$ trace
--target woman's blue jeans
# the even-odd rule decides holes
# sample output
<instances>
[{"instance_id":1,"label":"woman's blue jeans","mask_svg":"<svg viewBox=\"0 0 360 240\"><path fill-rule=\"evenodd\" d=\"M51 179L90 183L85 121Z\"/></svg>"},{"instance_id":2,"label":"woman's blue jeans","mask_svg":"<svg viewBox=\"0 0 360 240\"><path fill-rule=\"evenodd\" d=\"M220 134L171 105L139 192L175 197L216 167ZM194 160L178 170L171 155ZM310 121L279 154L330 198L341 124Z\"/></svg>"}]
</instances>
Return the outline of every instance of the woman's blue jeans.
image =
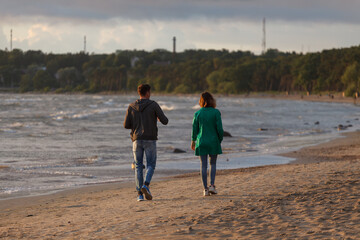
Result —
<instances>
[{"instance_id":1,"label":"woman's blue jeans","mask_svg":"<svg viewBox=\"0 0 360 240\"><path fill-rule=\"evenodd\" d=\"M143 160L144 154L145 152L146 162L146 171L145 184L149 185L150 183L155 170L156 164L157 153L156 144L156 140L137 140L133 142L133 152L135 163L135 176L136 188L138 192L140 192L143 185L144 185L143 168Z\"/></svg>"},{"instance_id":2,"label":"woman's blue jeans","mask_svg":"<svg viewBox=\"0 0 360 240\"><path fill-rule=\"evenodd\" d=\"M205 189L207 189L207 173L208 159L208 155L202 155L200 156L201 164L201 175L204 188ZM217 155L209 155L210 159L210 184L212 185L216 184L215 183L216 167Z\"/></svg>"}]
</instances>

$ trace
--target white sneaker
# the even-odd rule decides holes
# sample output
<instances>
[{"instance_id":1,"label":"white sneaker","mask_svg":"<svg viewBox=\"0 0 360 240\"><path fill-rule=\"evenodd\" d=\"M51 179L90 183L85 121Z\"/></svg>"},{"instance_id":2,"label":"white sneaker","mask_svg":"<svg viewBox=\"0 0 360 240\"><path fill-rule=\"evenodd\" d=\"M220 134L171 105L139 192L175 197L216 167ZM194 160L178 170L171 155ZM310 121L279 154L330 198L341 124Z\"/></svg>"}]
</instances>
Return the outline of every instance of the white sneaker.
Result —
<instances>
[{"instance_id":1,"label":"white sneaker","mask_svg":"<svg viewBox=\"0 0 360 240\"><path fill-rule=\"evenodd\" d=\"M210 189L208 190L210 194L217 194L217 192L215 186L216 185L212 185L208 188Z\"/></svg>"},{"instance_id":2,"label":"white sneaker","mask_svg":"<svg viewBox=\"0 0 360 240\"><path fill-rule=\"evenodd\" d=\"M210 196L209 190L208 189L204 189L204 193L203 196Z\"/></svg>"}]
</instances>

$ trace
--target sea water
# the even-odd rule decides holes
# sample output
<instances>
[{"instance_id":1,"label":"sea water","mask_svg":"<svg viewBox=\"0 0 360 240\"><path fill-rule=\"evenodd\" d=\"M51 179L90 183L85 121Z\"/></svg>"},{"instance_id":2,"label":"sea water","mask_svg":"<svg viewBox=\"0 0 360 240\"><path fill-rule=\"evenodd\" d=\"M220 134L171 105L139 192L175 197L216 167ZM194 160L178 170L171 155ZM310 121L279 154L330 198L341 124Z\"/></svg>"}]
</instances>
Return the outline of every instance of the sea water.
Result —
<instances>
[{"instance_id":1,"label":"sea water","mask_svg":"<svg viewBox=\"0 0 360 240\"><path fill-rule=\"evenodd\" d=\"M131 165L133 161L132 146L128 130L123 128L123 121L129 103L137 99L137 95L82 95L0 94L0 199L49 193L74 187L92 184L126 181L133 181L134 175ZM288 163L291 159L276 156L276 154L327 141L339 136L338 125L342 124L352 131L359 129L360 123L359 108L353 104L294 101L232 97L218 97L217 106L221 112L224 130L230 133L233 137L225 137L222 146L224 154L219 157L217 165L219 169L226 169ZM192 171L198 171L200 164L190 147L193 114L199 109L198 96L152 96L153 100L157 101L169 119L169 124L165 126L158 124L159 131L157 168L154 178ZM174 153L175 148L185 151L184 153Z\"/></svg>"}]
</instances>

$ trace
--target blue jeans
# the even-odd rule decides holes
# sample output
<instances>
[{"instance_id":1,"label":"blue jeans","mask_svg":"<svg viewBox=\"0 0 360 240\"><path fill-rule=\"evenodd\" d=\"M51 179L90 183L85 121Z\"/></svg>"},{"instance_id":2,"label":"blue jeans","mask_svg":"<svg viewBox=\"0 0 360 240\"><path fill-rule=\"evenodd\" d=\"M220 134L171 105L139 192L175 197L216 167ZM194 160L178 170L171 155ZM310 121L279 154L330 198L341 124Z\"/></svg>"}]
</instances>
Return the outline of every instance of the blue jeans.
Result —
<instances>
[{"instance_id":1,"label":"blue jeans","mask_svg":"<svg viewBox=\"0 0 360 240\"><path fill-rule=\"evenodd\" d=\"M156 165L157 152L156 149L156 140L135 140L133 143L133 151L135 163L135 174L136 190L140 193L141 188L145 183L145 185L149 185L153 176ZM145 182L144 184L143 169L143 158L145 152L146 162L146 175Z\"/></svg>"},{"instance_id":2,"label":"blue jeans","mask_svg":"<svg viewBox=\"0 0 360 240\"><path fill-rule=\"evenodd\" d=\"M204 188L205 189L207 189L207 171L208 159L208 155L202 155L200 156L201 164L201 175ZM215 184L216 166L217 155L209 155L210 159L210 184L213 185Z\"/></svg>"}]
</instances>

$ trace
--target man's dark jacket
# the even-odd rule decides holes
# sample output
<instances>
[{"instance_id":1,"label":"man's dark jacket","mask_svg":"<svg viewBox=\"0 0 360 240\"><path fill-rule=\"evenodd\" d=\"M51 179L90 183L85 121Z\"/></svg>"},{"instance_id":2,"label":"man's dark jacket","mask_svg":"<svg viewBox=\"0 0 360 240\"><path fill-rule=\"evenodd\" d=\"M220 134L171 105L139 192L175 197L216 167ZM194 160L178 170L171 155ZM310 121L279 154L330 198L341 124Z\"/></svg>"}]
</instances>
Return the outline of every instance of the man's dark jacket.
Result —
<instances>
[{"instance_id":1,"label":"man's dark jacket","mask_svg":"<svg viewBox=\"0 0 360 240\"><path fill-rule=\"evenodd\" d=\"M160 107L156 102L149 99L140 99L130 104L127 110L124 122L124 127L127 129L131 129L131 133L130 133L132 141L139 140L157 140L157 135L158 131L157 124L157 118L162 124L166 125L168 123L168 119L165 115Z\"/></svg>"}]
</instances>

